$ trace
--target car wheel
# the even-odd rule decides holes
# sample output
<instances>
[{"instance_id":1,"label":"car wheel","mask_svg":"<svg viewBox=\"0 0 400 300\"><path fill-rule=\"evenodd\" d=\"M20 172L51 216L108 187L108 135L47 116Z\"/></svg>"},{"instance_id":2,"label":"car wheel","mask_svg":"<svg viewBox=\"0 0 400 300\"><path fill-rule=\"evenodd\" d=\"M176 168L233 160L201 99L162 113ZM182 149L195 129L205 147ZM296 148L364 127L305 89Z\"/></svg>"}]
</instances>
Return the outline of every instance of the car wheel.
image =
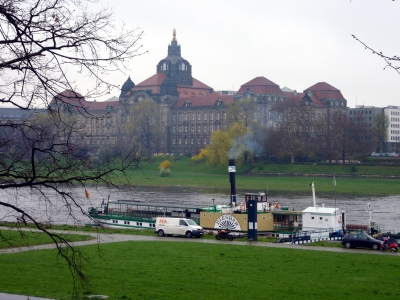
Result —
<instances>
[{"instance_id":1,"label":"car wheel","mask_svg":"<svg viewBox=\"0 0 400 300\"><path fill-rule=\"evenodd\" d=\"M228 238L229 241L232 241L233 240L233 236L231 235L229 235Z\"/></svg>"},{"instance_id":2,"label":"car wheel","mask_svg":"<svg viewBox=\"0 0 400 300\"><path fill-rule=\"evenodd\" d=\"M192 236L192 232L191 231L187 231L186 234L186 235L187 238L191 238Z\"/></svg>"},{"instance_id":3,"label":"car wheel","mask_svg":"<svg viewBox=\"0 0 400 300\"><path fill-rule=\"evenodd\" d=\"M372 247L373 250L377 250L381 247L377 244L373 244Z\"/></svg>"},{"instance_id":4,"label":"car wheel","mask_svg":"<svg viewBox=\"0 0 400 300\"><path fill-rule=\"evenodd\" d=\"M345 245L346 248L349 249L351 248L351 243L350 242L346 242Z\"/></svg>"},{"instance_id":5,"label":"car wheel","mask_svg":"<svg viewBox=\"0 0 400 300\"><path fill-rule=\"evenodd\" d=\"M158 232L158 235L161 237L165 235L163 230L160 229Z\"/></svg>"},{"instance_id":6,"label":"car wheel","mask_svg":"<svg viewBox=\"0 0 400 300\"><path fill-rule=\"evenodd\" d=\"M216 235L215 237L217 240L221 240L221 236L220 235Z\"/></svg>"}]
</instances>

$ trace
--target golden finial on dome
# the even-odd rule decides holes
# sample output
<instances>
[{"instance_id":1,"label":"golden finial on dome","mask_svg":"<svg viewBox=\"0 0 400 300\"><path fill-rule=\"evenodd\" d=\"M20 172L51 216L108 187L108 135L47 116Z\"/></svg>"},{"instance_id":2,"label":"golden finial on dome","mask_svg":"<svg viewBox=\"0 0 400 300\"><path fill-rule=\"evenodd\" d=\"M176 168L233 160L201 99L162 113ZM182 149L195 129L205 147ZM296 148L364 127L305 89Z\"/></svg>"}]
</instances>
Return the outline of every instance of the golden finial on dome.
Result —
<instances>
[{"instance_id":1,"label":"golden finial on dome","mask_svg":"<svg viewBox=\"0 0 400 300\"><path fill-rule=\"evenodd\" d=\"M174 27L173 32L172 42L177 41L176 38L176 30Z\"/></svg>"}]
</instances>

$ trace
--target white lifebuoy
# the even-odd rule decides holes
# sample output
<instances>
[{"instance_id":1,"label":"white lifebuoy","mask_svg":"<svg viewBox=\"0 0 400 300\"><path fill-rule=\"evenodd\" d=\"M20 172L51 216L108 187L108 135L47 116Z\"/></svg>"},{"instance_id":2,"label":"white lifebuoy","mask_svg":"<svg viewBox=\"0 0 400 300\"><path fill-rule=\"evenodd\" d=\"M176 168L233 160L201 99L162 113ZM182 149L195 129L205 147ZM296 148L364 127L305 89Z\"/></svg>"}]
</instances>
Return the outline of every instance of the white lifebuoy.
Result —
<instances>
[{"instance_id":1,"label":"white lifebuoy","mask_svg":"<svg viewBox=\"0 0 400 300\"><path fill-rule=\"evenodd\" d=\"M241 211L244 211L246 208L244 204L241 204L240 207Z\"/></svg>"},{"instance_id":2,"label":"white lifebuoy","mask_svg":"<svg viewBox=\"0 0 400 300\"><path fill-rule=\"evenodd\" d=\"M342 223L342 216L339 216L338 219L338 223Z\"/></svg>"}]
</instances>

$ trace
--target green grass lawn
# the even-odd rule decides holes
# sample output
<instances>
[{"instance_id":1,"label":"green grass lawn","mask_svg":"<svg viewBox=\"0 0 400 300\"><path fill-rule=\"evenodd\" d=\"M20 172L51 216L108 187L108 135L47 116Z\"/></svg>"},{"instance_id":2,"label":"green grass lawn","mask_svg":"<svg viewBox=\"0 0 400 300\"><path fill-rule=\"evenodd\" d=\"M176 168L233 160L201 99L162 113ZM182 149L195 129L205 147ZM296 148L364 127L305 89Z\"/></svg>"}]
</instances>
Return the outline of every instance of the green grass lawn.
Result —
<instances>
[{"instance_id":1,"label":"green grass lawn","mask_svg":"<svg viewBox=\"0 0 400 300\"><path fill-rule=\"evenodd\" d=\"M243 246L221 242L221 244L161 242L126 242L101 245L99 253L97 245L81 247L88 260L85 264L85 270L91 284L85 295L107 295L112 299L346 299L370 299L375 298L396 299L400 292L397 275L400 265L400 261L397 255L376 255L368 254L373 250L365 250L365 254L326 252L303 250L300 245L294 249L282 249L252 246ZM4 292L71 300L72 280L64 261L58 259L55 250L42 250L0 255L0 264L2 268L0 275L0 291Z\"/></svg>"},{"instance_id":2,"label":"green grass lawn","mask_svg":"<svg viewBox=\"0 0 400 300\"><path fill-rule=\"evenodd\" d=\"M390 178L358 177L352 176L362 174L377 175L400 176L400 167L364 166L355 166L356 171L352 173L352 166L330 165L318 165L262 164L239 166L236 173L236 188L241 192L252 190L278 192L293 192L310 193L310 182L315 181L317 193L327 193L331 194L334 192L333 175L336 175L336 194L375 195L396 195L400 193L400 178ZM122 185L147 186L170 186L203 187L225 190L229 188L229 178L226 165L208 166L203 162L195 163L185 156L176 162L172 161L171 175L167 177L161 177L157 168L164 158L159 157L153 162L144 162L140 163L141 168L128 171L128 180L119 176L115 183ZM275 173L296 174L298 176L267 176L258 174L269 171ZM250 169L257 175L247 175ZM313 174L327 174L324 176L313 176Z\"/></svg>"},{"instance_id":3,"label":"green grass lawn","mask_svg":"<svg viewBox=\"0 0 400 300\"><path fill-rule=\"evenodd\" d=\"M46 234L42 232L36 232L24 231L20 232L15 230L10 230L0 229L0 249L3 249L19 247L23 247L54 243L54 241ZM89 240L94 238L88 235L76 234L64 234L60 233L59 235L64 239L70 242L79 241L84 241Z\"/></svg>"}]
</instances>

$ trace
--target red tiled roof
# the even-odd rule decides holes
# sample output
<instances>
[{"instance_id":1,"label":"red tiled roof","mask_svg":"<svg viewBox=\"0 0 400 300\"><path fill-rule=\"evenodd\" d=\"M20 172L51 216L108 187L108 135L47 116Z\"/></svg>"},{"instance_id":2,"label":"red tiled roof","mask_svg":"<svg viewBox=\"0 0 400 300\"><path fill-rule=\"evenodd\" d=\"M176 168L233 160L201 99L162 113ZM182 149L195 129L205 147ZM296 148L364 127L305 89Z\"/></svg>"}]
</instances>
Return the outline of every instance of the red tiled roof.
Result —
<instances>
[{"instance_id":1,"label":"red tiled roof","mask_svg":"<svg viewBox=\"0 0 400 300\"><path fill-rule=\"evenodd\" d=\"M193 77L193 86L183 85L177 85L177 89L180 97L195 96L207 96L212 90L212 88L198 80ZM153 94L157 94L160 92L160 88L162 83L165 79L166 75L162 73L158 73L138 84L133 88L136 90L142 90L151 89Z\"/></svg>"},{"instance_id":2,"label":"red tiled roof","mask_svg":"<svg viewBox=\"0 0 400 300\"><path fill-rule=\"evenodd\" d=\"M142 90L151 89L152 91L152 93L157 94L160 92L160 87L163 81L165 80L166 76L164 73L158 73L150 77L136 85L134 89L137 90Z\"/></svg>"},{"instance_id":3,"label":"red tiled roof","mask_svg":"<svg viewBox=\"0 0 400 300\"><path fill-rule=\"evenodd\" d=\"M329 99L334 99L345 100L345 99L339 90L329 84L325 82L320 82L304 90L304 93L308 92L306 91L311 91L312 93L312 99L315 97L321 100L331 98Z\"/></svg>"},{"instance_id":4,"label":"red tiled roof","mask_svg":"<svg viewBox=\"0 0 400 300\"><path fill-rule=\"evenodd\" d=\"M312 92L311 99L314 104L314 105L321 106L325 106L318 96L313 93ZM305 93L304 95L306 95Z\"/></svg>"},{"instance_id":5,"label":"red tiled roof","mask_svg":"<svg viewBox=\"0 0 400 300\"><path fill-rule=\"evenodd\" d=\"M84 108L89 111L98 110L105 110L109 107L112 107L113 109L117 109L119 104L119 101L106 101L102 102L92 101L86 101L84 97L80 94L71 90L66 90L54 97L53 98L50 104L55 104L56 100L68 104L72 105L78 108Z\"/></svg>"},{"instance_id":6,"label":"red tiled roof","mask_svg":"<svg viewBox=\"0 0 400 300\"><path fill-rule=\"evenodd\" d=\"M82 95L78 93L71 90L66 90L53 97L53 98L50 104L55 104L57 100L58 101L69 104L79 106L84 106L83 102L84 103L86 103L86 101Z\"/></svg>"},{"instance_id":7,"label":"red tiled roof","mask_svg":"<svg viewBox=\"0 0 400 300\"><path fill-rule=\"evenodd\" d=\"M197 97L191 96L193 97L181 97L173 106L174 108L179 107L183 107L186 101L190 102L190 107L197 107L214 106L218 98L219 99L223 102L223 105L227 105L232 103L234 100L234 96L232 95L221 95L217 92L213 92L206 96Z\"/></svg>"},{"instance_id":8,"label":"red tiled roof","mask_svg":"<svg viewBox=\"0 0 400 300\"><path fill-rule=\"evenodd\" d=\"M213 89L209 86L200 81L193 77L193 84L192 88L201 89L206 89L211 90Z\"/></svg>"},{"instance_id":9,"label":"red tiled roof","mask_svg":"<svg viewBox=\"0 0 400 300\"><path fill-rule=\"evenodd\" d=\"M255 94L262 94L279 95L283 95L283 93L281 89L280 89L278 85L264 77L260 76L255 78L244 84L241 87L237 93L239 95L243 95L248 89L250 90Z\"/></svg>"},{"instance_id":10,"label":"red tiled roof","mask_svg":"<svg viewBox=\"0 0 400 300\"><path fill-rule=\"evenodd\" d=\"M292 92L283 92L286 96L288 101L292 101L297 102L303 101L302 100L306 94L307 93L297 93L296 95ZM311 101L315 104L313 105L320 106L324 106L324 105L318 98L313 95L312 94Z\"/></svg>"},{"instance_id":11,"label":"red tiled roof","mask_svg":"<svg viewBox=\"0 0 400 300\"><path fill-rule=\"evenodd\" d=\"M295 101L300 102L303 98L305 94L303 93L298 93L297 91L296 95L294 92L283 92L283 94L288 98L285 98L289 101Z\"/></svg>"},{"instance_id":12,"label":"red tiled roof","mask_svg":"<svg viewBox=\"0 0 400 300\"><path fill-rule=\"evenodd\" d=\"M119 103L119 101L109 101L99 102L95 101L97 102L85 102L89 105L86 106L88 111L101 110L106 110L112 108L113 110L118 109Z\"/></svg>"}]
</instances>

